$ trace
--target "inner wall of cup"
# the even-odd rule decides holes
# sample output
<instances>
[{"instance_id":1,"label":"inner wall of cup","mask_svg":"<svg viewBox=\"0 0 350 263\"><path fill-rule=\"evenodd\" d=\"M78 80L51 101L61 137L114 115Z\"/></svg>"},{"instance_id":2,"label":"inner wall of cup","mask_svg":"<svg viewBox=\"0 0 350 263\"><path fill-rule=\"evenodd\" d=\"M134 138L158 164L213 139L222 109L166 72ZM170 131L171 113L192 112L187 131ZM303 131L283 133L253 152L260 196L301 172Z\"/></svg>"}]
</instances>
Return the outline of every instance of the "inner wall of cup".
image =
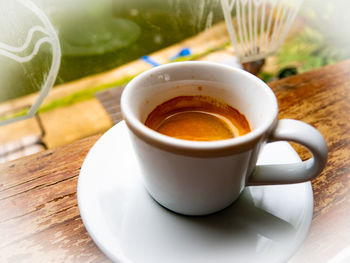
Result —
<instances>
[{"instance_id":1,"label":"inner wall of cup","mask_svg":"<svg viewBox=\"0 0 350 263\"><path fill-rule=\"evenodd\" d=\"M229 70L219 70L212 72L195 71L189 72L185 70L174 70L173 68L167 72L159 72L159 74L151 74L140 80L136 83L137 87L132 94L133 113L143 124L151 111L164 102L178 96L193 96L200 95L213 97L230 105L245 115L253 130L269 121L276 111L276 102L273 96L267 92L265 84L258 80L252 76Z\"/></svg>"}]
</instances>

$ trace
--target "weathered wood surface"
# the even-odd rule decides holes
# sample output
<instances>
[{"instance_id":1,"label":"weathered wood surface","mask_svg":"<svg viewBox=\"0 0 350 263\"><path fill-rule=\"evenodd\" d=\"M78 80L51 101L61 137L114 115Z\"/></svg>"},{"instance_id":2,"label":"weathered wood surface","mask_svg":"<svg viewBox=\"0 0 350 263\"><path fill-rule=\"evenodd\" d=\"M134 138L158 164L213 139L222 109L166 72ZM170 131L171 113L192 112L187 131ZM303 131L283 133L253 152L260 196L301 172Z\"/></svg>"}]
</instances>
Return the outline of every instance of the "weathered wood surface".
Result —
<instances>
[{"instance_id":1,"label":"weathered wood surface","mask_svg":"<svg viewBox=\"0 0 350 263\"><path fill-rule=\"evenodd\" d=\"M77 180L81 165L88 151L100 136L94 136L60 148L44 152L0 165L0 262L110 262L95 245L87 233L82 223L77 205L76 194ZM313 125L322 132L326 139L329 149L329 160L326 168L320 176L312 182L314 191L315 204L313 221L308 237L291 262L326 262L350 244L350 79L350 60L276 82L270 85L277 95L280 106L280 118L292 118L305 121ZM308 156L304 149L296 147L304 159Z\"/></svg>"},{"instance_id":2,"label":"weathered wood surface","mask_svg":"<svg viewBox=\"0 0 350 263\"><path fill-rule=\"evenodd\" d=\"M4 164L0 167L0 262L102 262L107 261L91 240L82 223L77 205L76 192L77 181L81 165L88 151L99 136L94 136L55 150L50 150L15 161Z\"/></svg>"},{"instance_id":3,"label":"weathered wood surface","mask_svg":"<svg viewBox=\"0 0 350 263\"><path fill-rule=\"evenodd\" d=\"M309 123L321 131L327 142L329 152L327 166L320 176L312 181L314 196L314 216L310 231L305 242L291 262L327 262L338 255L341 251L345 252L347 259L339 262L350 262L350 60L304 74L276 82L270 85L276 93L280 107L280 117L298 119ZM306 157L305 150L298 148L298 152Z\"/></svg>"},{"instance_id":4,"label":"weathered wood surface","mask_svg":"<svg viewBox=\"0 0 350 263\"><path fill-rule=\"evenodd\" d=\"M118 86L120 87L116 87L98 92L95 95L96 99L97 98L108 114L109 118L110 117L113 124L116 124L122 120L121 110L120 106L120 102L121 94L125 86Z\"/></svg>"}]
</instances>

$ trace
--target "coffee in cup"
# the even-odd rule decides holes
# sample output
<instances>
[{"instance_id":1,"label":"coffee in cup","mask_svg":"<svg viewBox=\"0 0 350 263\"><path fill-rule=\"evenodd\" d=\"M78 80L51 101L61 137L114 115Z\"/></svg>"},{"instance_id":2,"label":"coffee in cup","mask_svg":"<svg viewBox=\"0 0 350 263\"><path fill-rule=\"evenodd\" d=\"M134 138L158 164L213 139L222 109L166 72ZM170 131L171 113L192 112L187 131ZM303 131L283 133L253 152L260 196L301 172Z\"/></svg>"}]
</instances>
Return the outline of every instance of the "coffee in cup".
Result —
<instances>
[{"instance_id":1,"label":"coffee in cup","mask_svg":"<svg viewBox=\"0 0 350 263\"><path fill-rule=\"evenodd\" d=\"M159 105L149 114L145 122L146 126L162 134L180 139L198 141L208 141L229 139L247 134L251 130L248 122L245 116L236 109L226 103L211 97L205 96L178 96Z\"/></svg>"}]
</instances>

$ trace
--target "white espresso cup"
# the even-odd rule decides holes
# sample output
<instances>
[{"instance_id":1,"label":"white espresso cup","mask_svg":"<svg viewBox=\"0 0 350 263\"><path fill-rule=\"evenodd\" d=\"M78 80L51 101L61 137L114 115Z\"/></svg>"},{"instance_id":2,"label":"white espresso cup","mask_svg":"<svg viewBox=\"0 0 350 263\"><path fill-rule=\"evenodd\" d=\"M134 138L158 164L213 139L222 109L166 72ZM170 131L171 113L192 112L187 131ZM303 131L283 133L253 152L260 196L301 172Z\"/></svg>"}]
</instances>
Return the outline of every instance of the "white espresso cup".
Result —
<instances>
[{"instance_id":1,"label":"white espresso cup","mask_svg":"<svg viewBox=\"0 0 350 263\"><path fill-rule=\"evenodd\" d=\"M187 215L203 215L216 212L230 205L235 201L246 186L259 185L292 184L310 180L319 174L325 166L327 158L327 148L324 138L315 128L301 121L286 119L278 120L278 106L276 98L272 90L262 81L253 75L242 70L215 63L205 62L179 62L156 67L144 72L133 79L124 89L121 99L121 108L124 119L130 131L132 141L141 169L145 186L152 197L161 205L175 212ZM230 139L211 141L193 141L178 139L161 134L145 126L144 123L149 114L162 103L178 96L197 96L195 95L209 96L224 102L240 111L248 120L251 130L248 134ZM312 154L312 158L303 162L292 164L256 165L260 149L266 142L279 140L294 141L306 147Z\"/></svg>"}]
</instances>

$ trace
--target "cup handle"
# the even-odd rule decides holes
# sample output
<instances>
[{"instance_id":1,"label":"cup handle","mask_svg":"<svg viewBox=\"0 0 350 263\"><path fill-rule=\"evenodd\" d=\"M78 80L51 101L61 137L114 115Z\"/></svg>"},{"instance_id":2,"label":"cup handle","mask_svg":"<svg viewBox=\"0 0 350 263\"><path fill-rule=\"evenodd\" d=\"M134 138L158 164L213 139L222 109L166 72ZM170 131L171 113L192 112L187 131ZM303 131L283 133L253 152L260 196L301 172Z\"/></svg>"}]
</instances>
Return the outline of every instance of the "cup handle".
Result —
<instances>
[{"instance_id":1,"label":"cup handle","mask_svg":"<svg viewBox=\"0 0 350 263\"><path fill-rule=\"evenodd\" d=\"M275 141L284 140L296 142L306 147L312 154L312 158L303 162L292 164L258 165L251 175L247 184L248 186L259 185L290 184L308 181L320 174L326 164L328 151L326 143L320 132L310 125L300 121L288 119L283 119L278 121L276 126L269 138L269 141Z\"/></svg>"}]
</instances>

